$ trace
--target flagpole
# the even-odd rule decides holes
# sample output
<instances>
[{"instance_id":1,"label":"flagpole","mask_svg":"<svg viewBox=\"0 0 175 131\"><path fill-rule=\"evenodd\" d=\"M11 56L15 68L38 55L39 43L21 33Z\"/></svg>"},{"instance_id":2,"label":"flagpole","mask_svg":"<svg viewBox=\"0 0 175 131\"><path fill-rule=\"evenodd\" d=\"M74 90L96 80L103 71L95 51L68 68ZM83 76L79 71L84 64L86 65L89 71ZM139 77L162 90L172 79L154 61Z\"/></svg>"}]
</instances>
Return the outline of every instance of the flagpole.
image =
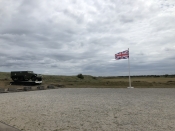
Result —
<instances>
[{"instance_id":1,"label":"flagpole","mask_svg":"<svg viewBox=\"0 0 175 131\"><path fill-rule=\"evenodd\" d=\"M128 60L128 64L129 76L129 88L131 88L131 84L130 73L130 60L129 59L130 55L129 54ZM128 47L128 51L129 53L129 49Z\"/></svg>"}]
</instances>

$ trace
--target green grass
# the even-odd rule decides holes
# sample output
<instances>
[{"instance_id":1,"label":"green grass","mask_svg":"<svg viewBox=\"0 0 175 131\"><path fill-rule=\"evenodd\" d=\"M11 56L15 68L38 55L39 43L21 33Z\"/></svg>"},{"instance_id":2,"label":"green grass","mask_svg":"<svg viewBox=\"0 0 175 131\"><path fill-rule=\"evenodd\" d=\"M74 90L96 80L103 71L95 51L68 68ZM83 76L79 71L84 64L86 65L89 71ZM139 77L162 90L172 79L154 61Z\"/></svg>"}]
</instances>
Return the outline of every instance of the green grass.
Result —
<instances>
[{"instance_id":1,"label":"green grass","mask_svg":"<svg viewBox=\"0 0 175 131\"><path fill-rule=\"evenodd\" d=\"M88 75L84 75L84 79L81 79L76 76L68 76L50 75L43 75L43 84L65 85L65 87L107 87L117 88L124 87L128 87L129 83L128 81L128 77L96 77ZM163 77L131 77L132 85L133 87L144 88L144 87L149 88L158 88L156 87L163 88L174 88L175 86L175 78L173 77L165 77L161 76ZM11 81L10 74L11 73L5 72L0 72L0 79L1 85L7 85ZM3 83L5 84L2 84Z\"/></svg>"},{"instance_id":2,"label":"green grass","mask_svg":"<svg viewBox=\"0 0 175 131\"><path fill-rule=\"evenodd\" d=\"M0 80L8 79L8 80L12 79L10 77L10 73L6 72L0 72Z\"/></svg>"}]
</instances>

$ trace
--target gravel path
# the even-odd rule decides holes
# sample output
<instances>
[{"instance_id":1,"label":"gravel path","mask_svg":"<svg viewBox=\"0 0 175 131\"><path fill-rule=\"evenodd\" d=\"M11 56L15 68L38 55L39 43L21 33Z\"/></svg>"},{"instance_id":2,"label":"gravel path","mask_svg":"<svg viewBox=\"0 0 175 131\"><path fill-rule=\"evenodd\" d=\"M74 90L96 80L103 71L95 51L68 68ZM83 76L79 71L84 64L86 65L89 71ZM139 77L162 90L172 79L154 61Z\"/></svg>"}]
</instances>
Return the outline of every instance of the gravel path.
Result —
<instances>
[{"instance_id":1,"label":"gravel path","mask_svg":"<svg viewBox=\"0 0 175 131\"><path fill-rule=\"evenodd\" d=\"M139 89L137 88L132 89L96 88L63 88L59 89L48 90L38 91L23 92L0 94L0 122L3 122L21 130L28 131L142 131L175 131L175 89L155 88L150 89L146 88Z\"/></svg>"}]
</instances>

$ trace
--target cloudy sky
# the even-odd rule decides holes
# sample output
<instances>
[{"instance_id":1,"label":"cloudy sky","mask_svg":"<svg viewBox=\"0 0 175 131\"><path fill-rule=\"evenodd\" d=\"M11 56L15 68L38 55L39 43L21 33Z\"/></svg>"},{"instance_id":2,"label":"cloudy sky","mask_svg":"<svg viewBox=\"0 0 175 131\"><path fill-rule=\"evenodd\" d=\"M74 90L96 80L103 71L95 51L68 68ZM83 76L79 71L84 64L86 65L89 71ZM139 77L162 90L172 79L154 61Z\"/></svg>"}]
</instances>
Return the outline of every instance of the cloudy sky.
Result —
<instances>
[{"instance_id":1,"label":"cloudy sky","mask_svg":"<svg viewBox=\"0 0 175 131\"><path fill-rule=\"evenodd\" d=\"M8 72L16 70L31 70L37 73L45 74L64 75L76 75L80 73L88 75L99 76L115 76L128 75L128 60L115 60L114 55L119 52L129 49L130 53L130 63L131 75L175 74L175 0L0 0L0 72Z\"/></svg>"}]
</instances>

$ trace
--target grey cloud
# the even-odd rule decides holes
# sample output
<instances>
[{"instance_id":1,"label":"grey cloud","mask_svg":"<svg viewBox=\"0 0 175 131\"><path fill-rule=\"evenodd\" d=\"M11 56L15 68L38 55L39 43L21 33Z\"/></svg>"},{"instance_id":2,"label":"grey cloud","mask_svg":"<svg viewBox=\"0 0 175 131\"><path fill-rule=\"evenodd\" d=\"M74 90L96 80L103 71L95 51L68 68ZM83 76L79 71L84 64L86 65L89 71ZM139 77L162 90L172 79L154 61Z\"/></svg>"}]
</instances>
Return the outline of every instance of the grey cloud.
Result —
<instances>
[{"instance_id":1,"label":"grey cloud","mask_svg":"<svg viewBox=\"0 0 175 131\"><path fill-rule=\"evenodd\" d=\"M39 73L46 73L64 75L75 75L80 73L98 76L99 75L128 75L127 60L114 61L114 54L130 47L131 74L135 75L140 74L158 74L171 73L174 67L174 52L175 48L174 43L174 15L166 12L175 11L170 1L168 6L160 8L160 4L166 4L163 1L159 2L149 0L147 1L141 1L137 0L133 2L129 0L121 1L82 1L76 0L72 2L68 1L63 1L59 2L34 0L30 1L18 1L11 1L1 2L4 6L0 5L0 9L1 13L0 17L2 20L0 24L0 61L4 61L0 65L1 71L22 70L33 70ZM10 8L7 8L9 4Z\"/></svg>"},{"instance_id":2,"label":"grey cloud","mask_svg":"<svg viewBox=\"0 0 175 131\"><path fill-rule=\"evenodd\" d=\"M66 9L64 10L63 11L64 15L66 15L71 18L75 20L78 24L82 24L84 20L84 18L83 14L77 13L79 14L75 14L70 11L71 10Z\"/></svg>"},{"instance_id":3,"label":"grey cloud","mask_svg":"<svg viewBox=\"0 0 175 131\"><path fill-rule=\"evenodd\" d=\"M163 16L157 17L157 19L153 21L153 25L155 26L153 26L156 31L158 32L162 31L166 31L170 29L175 29L175 25L172 23L175 21L175 17L171 15L166 15L168 16Z\"/></svg>"}]
</instances>

